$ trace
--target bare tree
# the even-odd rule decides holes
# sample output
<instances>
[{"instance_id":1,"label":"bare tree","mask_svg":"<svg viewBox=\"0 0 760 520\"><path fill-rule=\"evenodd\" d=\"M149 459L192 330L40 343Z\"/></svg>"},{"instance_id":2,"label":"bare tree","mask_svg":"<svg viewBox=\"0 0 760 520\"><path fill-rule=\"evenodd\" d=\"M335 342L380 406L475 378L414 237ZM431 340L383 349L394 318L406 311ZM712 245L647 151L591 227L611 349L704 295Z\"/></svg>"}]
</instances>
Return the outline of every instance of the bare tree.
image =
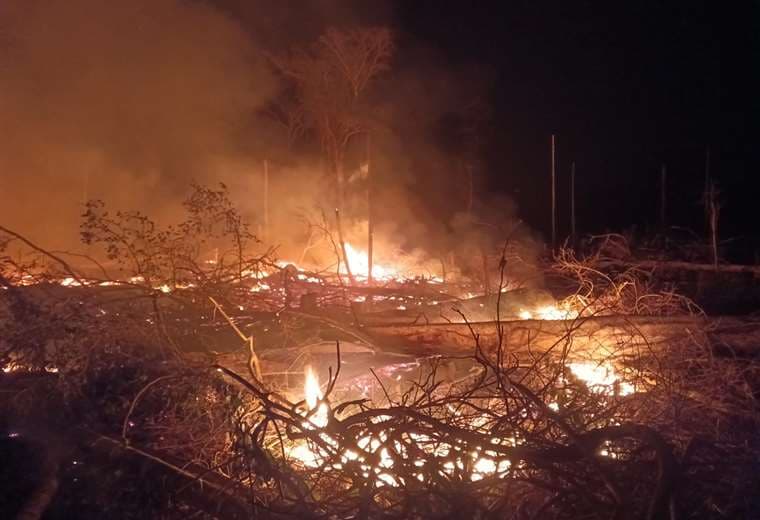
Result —
<instances>
[{"instance_id":1,"label":"bare tree","mask_svg":"<svg viewBox=\"0 0 760 520\"><path fill-rule=\"evenodd\" d=\"M344 159L351 138L367 129L367 118L363 117L360 105L361 98L372 80L389 68L393 49L392 35L387 28L366 28L344 30L330 29L309 48L296 50L288 56L273 59L275 66L286 76L295 82L296 105L293 109L293 122L316 130L330 172L336 183L336 207L341 211L345 206L345 184Z\"/></svg>"},{"instance_id":2,"label":"bare tree","mask_svg":"<svg viewBox=\"0 0 760 520\"><path fill-rule=\"evenodd\" d=\"M362 95L375 77L389 68L394 46L391 33L387 28L366 28L344 30L330 29L309 48L297 50L286 57L273 58L274 65L295 83L295 101L285 113L290 135L298 135L308 128L313 128L318 135L328 170L336 184L335 209L337 229L348 276L353 279L342 232L341 217L346 206L346 180L344 168L345 155L352 137L368 130L368 120L360 105Z\"/></svg>"}]
</instances>

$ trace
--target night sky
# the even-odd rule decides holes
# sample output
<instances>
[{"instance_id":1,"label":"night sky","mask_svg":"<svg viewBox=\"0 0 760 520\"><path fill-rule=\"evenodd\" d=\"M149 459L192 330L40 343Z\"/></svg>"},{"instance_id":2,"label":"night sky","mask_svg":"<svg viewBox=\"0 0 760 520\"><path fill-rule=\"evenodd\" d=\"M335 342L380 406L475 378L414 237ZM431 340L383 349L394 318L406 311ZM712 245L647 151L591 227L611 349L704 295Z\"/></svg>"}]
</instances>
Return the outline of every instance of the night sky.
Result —
<instances>
[{"instance_id":1,"label":"night sky","mask_svg":"<svg viewBox=\"0 0 760 520\"><path fill-rule=\"evenodd\" d=\"M452 63L478 64L493 75L488 97L492 107L491 131L487 145L486 190L509 192L518 200L521 215L539 230L549 231L550 134L557 133L561 230L567 228L567 186L571 161L576 161L578 218L580 230L594 232L637 225L639 229L657 225L660 164L668 165L668 224L688 226L701 232L704 220L699 202L704 180L706 148L710 147L710 170L723 193L722 223L727 233L757 235L755 175L760 171L756 144L758 111L756 70L760 64L758 37L760 7L757 2L476 2L470 3L422 0L398 3L398 18L405 31L441 50Z\"/></svg>"}]
</instances>

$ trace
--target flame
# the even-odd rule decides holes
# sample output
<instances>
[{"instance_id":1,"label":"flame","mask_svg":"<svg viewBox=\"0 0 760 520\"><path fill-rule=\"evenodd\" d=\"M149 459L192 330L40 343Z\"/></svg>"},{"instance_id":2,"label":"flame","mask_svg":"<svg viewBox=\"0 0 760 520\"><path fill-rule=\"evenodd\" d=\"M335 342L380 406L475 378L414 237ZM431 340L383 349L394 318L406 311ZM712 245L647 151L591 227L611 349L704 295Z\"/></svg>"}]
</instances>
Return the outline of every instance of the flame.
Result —
<instances>
[{"instance_id":1,"label":"flame","mask_svg":"<svg viewBox=\"0 0 760 520\"><path fill-rule=\"evenodd\" d=\"M358 249L346 242L345 247L346 255L352 274L362 278L366 278L369 271L368 258L367 252ZM389 280L403 278L401 272L397 269L393 267L381 265L373 262L372 271L372 278L376 280ZM345 271L345 266L341 266L341 270Z\"/></svg>"},{"instance_id":2,"label":"flame","mask_svg":"<svg viewBox=\"0 0 760 520\"><path fill-rule=\"evenodd\" d=\"M322 428L326 426L328 422L328 407L326 403L320 402L323 396L321 392L319 381L311 366L307 366L305 372L304 397L309 411L314 413L309 418L308 422L312 425L318 428Z\"/></svg>"},{"instance_id":3,"label":"flame","mask_svg":"<svg viewBox=\"0 0 760 520\"><path fill-rule=\"evenodd\" d=\"M321 391L318 380L311 366L307 366L305 372L304 396L308 407L311 410L315 408L318 402L322 397Z\"/></svg>"},{"instance_id":4,"label":"flame","mask_svg":"<svg viewBox=\"0 0 760 520\"><path fill-rule=\"evenodd\" d=\"M34 370L27 366L18 363L11 360L9 363L2 367L2 373L26 372L30 372ZM48 373L58 373L59 371L58 367L51 365L47 365L42 369Z\"/></svg>"},{"instance_id":5,"label":"flame","mask_svg":"<svg viewBox=\"0 0 760 520\"><path fill-rule=\"evenodd\" d=\"M601 364L595 362L589 361L587 362L577 362L569 363L568 366L575 377L583 381L590 390L596 393L613 394L617 391L619 395L624 396L629 395L635 392L634 386L628 382L622 381L612 365L607 362Z\"/></svg>"},{"instance_id":6,"label":"flame","mask_svg":"<svg viewBox=\"0 0 760 520\"><path fill-rule=\"evenodd\" d=\"M405 484L404 479L389 474L388 470L396 464L396 456L405 459L411 455L399 441L393 441L394 454L387 448L388 436L384 431L358 437L356 444L357 450L345 449L340 456L340 462L331 466L338 470L346 463L357 463L365 478L373 477L378 487L384 486L397 487ZM328 415L328 405L320 400L323 398L318 379L311 367L307 366L305 370L304 399L311 415L302 425L307 429L323 428L327 425ZM492 450L478 448L473 452L468 476L473 482L492 476L503 476L511 466L511 461L499 457ZM298 461L306 467L317 468L323 464L327 455L320 447L304 441L298 441L288 449L288 456ZM410 432L410 437L417 442L422 450L437 457L448 458L451 454L452 446L435 442L427 436ZM465 467L462 454L453 461L446 461L443 465L443 471L452 475L455 471L463 471ZM415 467L419 468L419 472L413 473L413 477L422 482L426 479L425 474L431 470L423 459L412 460ZM337 447L338 443L325 432L319 432L320 438L330 446ZM376 419L380 422L388 418L380 415ZM499 440L495 438L491 441L498 444ZM377 460L373 463L368 462L373 458Z\"/></svg>"},{"instance_id":7,"label":"flame","mask_svg":"<svg viewBox=\"0 0 760 520\"><path fill-rule=\"evenodd\" d=\"M579 312L569 307L569 305L545 305L532 310L523 309L519 312L518 317L523 320L537 319L538 320L573 320L579 316Z\"/></svg>"}]
</instances>

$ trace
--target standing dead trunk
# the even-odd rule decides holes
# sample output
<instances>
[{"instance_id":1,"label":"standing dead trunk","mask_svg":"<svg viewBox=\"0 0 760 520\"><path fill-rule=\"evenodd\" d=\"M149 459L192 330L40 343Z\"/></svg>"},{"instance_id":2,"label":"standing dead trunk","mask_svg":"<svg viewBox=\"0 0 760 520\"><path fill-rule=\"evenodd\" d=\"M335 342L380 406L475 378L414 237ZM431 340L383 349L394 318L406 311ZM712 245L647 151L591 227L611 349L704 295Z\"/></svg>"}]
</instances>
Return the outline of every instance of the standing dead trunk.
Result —
<instances>
[{"instance_id":1,"label":"standing dead trunk","mask_svg":"<svg viewBox=\"0 0 760 520\"><path fill-rule=\"evenodd\" d=\"M711 184L709 196L709 216L711 239L711 246L714 268L718 270L718 239L717 237L718 231L719 205L718 205L716 192L714 184Z\"/></svg>"},{"instance_id":2,"label":"standing dead trunk","mask_svg":"<svg viewBox=\"0 0 760 520\"><path fill-rule=\"evenodd\" d=\"M336 224L341 251L346 268L346 272L348 276L351 285L355 285L355 281L351 269L345 241L344 238L341 220L341 213L339 208L336 208L335 211L336 220Z\"/></svg>"},{"instance_id":3,"label":"standing dead trunk","mask_svg":"<svg viewBox=\"0 0 760 520\"><path fill-rule=\"evenodd\" d=\"M263 181L264 203L264 240L268 241L270 237L269 226L269 175L268 160L265 159L263 163Z\"/></svg>"},{"instance_id":4,"label":"standing dead trunk","mask_svg":"<svg viewBox=\"0 0 760 520\"><path fill-rule=\"evenodd\" d=\"M552 251L554 252L556 248L557 227L556 206L556 138L554 134L552 134L551 139L551 222L552 244Z\"/></svg>"},{"instance_id":5,"label":"standing dead trunk","mask_svg":"<svg viewBox=\"0 0 760 520\"><path fill-rule=\"evenodd\" d=\"M335 170L337 189L337 200L336 207L341 213L345 211L345 174L341 158L337 157L335 159Z\"/></svg>"},{"instance_id":6,"label":"standing dead trunk","mask_svg":"<svg viewBox=\"0 0 760 520\"><path fill-rule=\"evenodd\" d=\"M576 216L575 193L575 162L572 162L571 167L570 194L570 210L571 236L571 240L572 244L575 244L576 236Z\"/></svg>"},{"instance_id":7,"label":"standing dead trunk","mask_svg":"<svg viewBox=\"0 0 760 520\"><path fill-rule=\"evenodd\" d=\"M472 216L473 203L474 193L474 189L473 172L471 164L465 164L465 168L467 173L468 183L468 191L467 208L467 212L468 216Z\"/></svg>"},{"instance_id":8,"label":"standing dead trunk","mask_svg":"<svg viewBox=\"0 0 760 520\"><path fill-rule=\"evenodd\" d=\"M343 232L342 219L341 217L345 207L345 174L343 164L343 155L338 145L334 143L331 149L332 161L337 187L337 195L335 211L336 224L341 252L346 268L346 272L349 278L351 285L354 285L354 279L350 264Z\"/></svg>"},{"instance_id":9,"label":"standing dead trunk","mask_svg":"<svg viewBox=\"0 0 760 520\"><path fill-rule=\"evenodd\" d=\"M487 252L485 246L481 246L481 253L483 276L484 294L486 297L490 295L490 278L489 274L488 265Z\"/></svg>"},{"instance_id":10,"label":"standing dead trunk","mask_svg":"<svg viewBox=\"0 0 760 520\"><path fill-rule=\"evenodd\" d=\"M367 282L368 286L372 286L373 255L374 241L374 222L372 208L372 188L371 153L371 135L369 131L366 134L366 155L367 181L367 204L368 224L367 247L367 261L368 265Z\"/></svg>"},{"instance_id":11,"label":"standing dead trunk","mask_svg":"<svg viewBox=\"0 0 760 520\"><path fill-rule=\"evenodd\" d=\"M660 190L660 226L663 231L666 229L666 215L667 193L666 187L667 185L667 171L666 166L664 163L661 167Z\"/></svg>"}]
</instances>

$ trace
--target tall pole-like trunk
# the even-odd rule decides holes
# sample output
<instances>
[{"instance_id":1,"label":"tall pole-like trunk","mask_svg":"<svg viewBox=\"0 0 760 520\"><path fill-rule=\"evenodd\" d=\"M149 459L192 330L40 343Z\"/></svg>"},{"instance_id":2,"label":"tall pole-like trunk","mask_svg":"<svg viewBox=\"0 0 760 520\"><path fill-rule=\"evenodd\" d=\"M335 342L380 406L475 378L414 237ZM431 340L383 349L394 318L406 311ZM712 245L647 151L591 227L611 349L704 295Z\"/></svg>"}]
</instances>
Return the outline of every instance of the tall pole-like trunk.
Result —
<instances>
[{"instance_id":1,"label":"tall pole-like trunk","mask_svg":"<svg viewBox=\"0 0 760 520\"><path fill-rule=\"evenodd\" d=\"M346 240L343 234L343 223L341 217L346 204L346 182L345 173L343 170L343 158L341 154L336 151L335 156L335 177L338 182L338 205L335 209L335 225L338 229L338 241L340 244L340 250L343 255L343 263L346 264L346 272L349 282L354 286L354 274L351 270L351 263L348 259L348 252L346 249Z\"/></svg>"},{"instance_id":2,"label":"tall pole-like trunk","mask_svg":"<svg viewBox=\"0 0 760 520\"><path fill-rule=\"evenodd\" d=\"M704 189L703 196L705 204L705 214L707 227L709 232L710 227L709 216L709 210L707 204L707 198L709 191L711 183L710 168L710 150L707 146L705 157L705 170Z\"/></svg>"},{"instance_id":3,"label":"tall pole-like trunk","mask_svg":"<svg viewBox=\"0 0 760 520\"><path fill-rule=\"evenodd\" d=\"M489 296L491 288L490 285L490 279L488 267L488 263L487 250L485 244L481 244L481 255L483 275L484 292L484 296Z\"/></svg>"},{"instance_id":4,"label":"tall pole-like trunk","mask_svg":"<svg viewBox=\"0 0 760 520\"><path fill-rule=\"evenodd\" d=\"M576 221L575 188L575 162L572 162L571 166L570 185L570 212L571 234L571 240L574 244L576 237Z\"/></svg>"},{"instance_id":5,"label":"tall pole-like trunk","mask_svg":"<svg viewBox=\"0 0 760 520\"><path fill-rule=\"evenodd\" d=\"M367 187L367 201L368 223L367 248L367 261L368 265L367 282L368 286L371 286L373 281L372 276L373 265L374 231L374 226L372 196L372 180L371 157L371 135L369 131L366 134L366 149Z\"/></svg>"},{"instance_id":6,"label":"tall pole-like trunk","mask_svg":"<svg viewBox=\"0 0 760 520\"><path fill-rule=\"evenodd\" d=\"M666 165L662 164L661 168L660 185L660 226L663 231L666 229L667 191L667 172Z\"/></svg>"},{"instance_id":7,"label":"tall pole-like trunk","mask_svg":"<svg viewBox=\"0 0 760 520\"><path fill-rule=\"evenodd\" d=\"M343 165L342 154L336 150L334 157L334 163L337 185L337 208L342 214L345 210L345 174Z\"/></svg>"},{"instance_id":8,"label":"tall pole-like trunk","mask_svg":"<svg viewBox=\"0 0 760 520\"><path fill-rule=\"evenodd\" d=\"M347 250L346 245L344 238L341 220L341 212L339 208L335 208L336 225L338 233L339 243L341 251L346 268L346 272L349 278L350 284L354 286L354 279L353 274L351 270L349 259L347 254Z\"/></svg>"},{"instance_id":9,"label":"tall pole-like trunk","mask_svg":"<svg viewBox=\"0 0 760 520\"><path fill-rule=\"evenodd\" d=\"M715 184L711 182L710 185L708 195L710 232L711 236L711 246L713 261L713 265L716 271L718 268L718 231L719 205L718 204Z\"/></svg>"},{"instance_id":10,"label":"tall pole-like trunk","mask_svg":"<svg viewBox=\"0 0 760 520\"><path fill-rule=\"evenodd\" d=\"M345 174L343 164L343 150L340 143L333 137L327 149L327 153L335 173L337 188L337 195L335 211L336 224L341 252L346 268L346 272L349 278L349 282L354 286L354 278L351 269L344 236L342 224L342 214L345 208Z\"/></svg>"},{"instance_id":11,"label":"tall pole-like trunk","mask_svg":"<svg viewBox=\"0 0 760 520\"><path fill-rule=\"evenodd\" d=\"M269 221L269 175L268 160L265 159L263 162L263 184L264 206L264 237L265 241L269 240L270 236Z\"/></svg>"},{"instance_id":12,"label":"tall pole-like trunk","mask_svg":"<svg viewBox=\"0 0 760 520\"><path fill-rule=\"evenodd\" d=\"M465 168L467 173L468 181L468 190L467 209L467 213L471 218L472 213L474 194L473 169L469 163L465 163Z\"/></svg>"},{"instance_id":13,"label":"tall pole-like trunk","mask_svg":"<svg viewBox=\"0 0 760 520\"><path fill-rule=\"evenodd\" d=\"M552 250L554 251L556 247L557 224L556 213L556 138L554 134L552 134L551 139L551 221L552 243Z\"/></svg>"}]
</instances>

